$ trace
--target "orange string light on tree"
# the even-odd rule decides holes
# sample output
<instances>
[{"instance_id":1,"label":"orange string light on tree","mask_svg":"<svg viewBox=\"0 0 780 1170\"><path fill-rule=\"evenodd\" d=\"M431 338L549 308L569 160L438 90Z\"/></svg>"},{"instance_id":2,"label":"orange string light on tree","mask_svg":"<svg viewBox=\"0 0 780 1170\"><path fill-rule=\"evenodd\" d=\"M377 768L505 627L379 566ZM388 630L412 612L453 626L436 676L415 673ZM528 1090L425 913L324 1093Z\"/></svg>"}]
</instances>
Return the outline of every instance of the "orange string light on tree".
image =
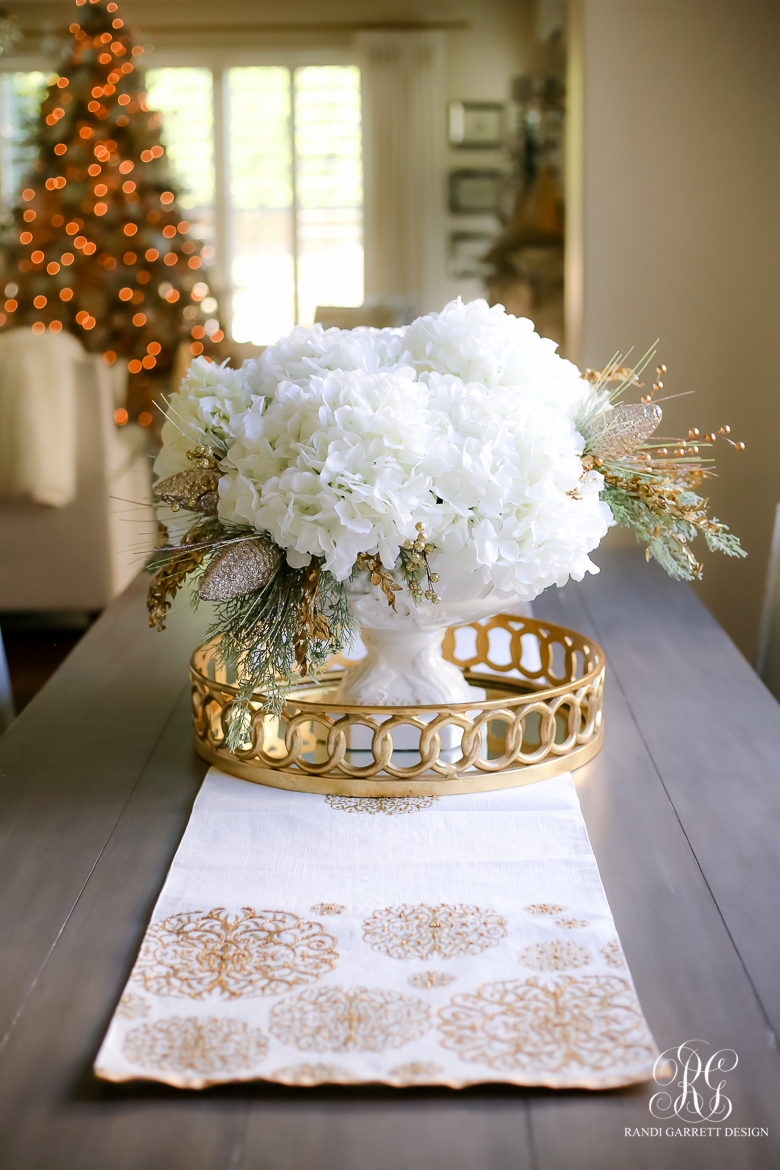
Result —
<instances>
[{"instance_id":1,"label":"orange string light on tree","mask_svg":"<svg viewBox=\"0 0 780 1170\"><path fill-rule=\"evenodd\" d=\"M125 26L116 3L76 1L80 11L71 28L70 60L47 85L32 143L38 149L3 240L7 271L16 269L16 292L5 301L0 328L30 327L36 332L69 330L108 363L127 362L130 375L128 417L141 417L157 393L166 391L180 344L192 351L219 343L223 331L206 326L201 301L211 294L203 264L213 257L213 249L204 249L177 205L177 187L166 164L159 113L149 110L141 63L143 50Z\"/></svg>"}]
</instances>

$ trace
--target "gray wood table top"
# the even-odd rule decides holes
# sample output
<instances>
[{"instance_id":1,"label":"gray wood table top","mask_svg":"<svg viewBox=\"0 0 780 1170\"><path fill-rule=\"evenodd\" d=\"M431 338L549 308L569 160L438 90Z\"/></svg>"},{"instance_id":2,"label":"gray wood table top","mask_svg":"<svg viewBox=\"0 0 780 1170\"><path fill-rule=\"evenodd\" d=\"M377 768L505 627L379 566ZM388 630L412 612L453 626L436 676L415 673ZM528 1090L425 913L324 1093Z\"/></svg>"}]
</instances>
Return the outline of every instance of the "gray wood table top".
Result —
<instances>
[{"instance_id":1,"label":"gray wood table top","mask_svg":"<svg viewBox=\"0 0 780 1170\"><path fill-rule=\"evenodd\" d=\"M603 553L601 576L546 594L535 603L536 615L592 634L607 651L606 745L601 755L574 775L587 826L646 1017L662 1050L692 1038L738 1052L739 1064L725 1079L733 1108L718 1137L626 1136L626 1131L683 1125L653 1118L647 1106L656 1085L598 1093L487 1087L459 1091L364 1088L291 1089L259 1083L190 1093L144 1083L116 1086L95 1080L90 1070L206 770L191 749L187 662L209 616L178 607L164 636L145 629L143 579L113 604L0 742L0 1165L3 1170L385 1170L639 1170L660 1167L738 1170L780 1166L780 863L780 708L695 595L631 552ZM726 1129L768 1128L768 1136L725 1136Z\"/></svg>"}]
</instances>

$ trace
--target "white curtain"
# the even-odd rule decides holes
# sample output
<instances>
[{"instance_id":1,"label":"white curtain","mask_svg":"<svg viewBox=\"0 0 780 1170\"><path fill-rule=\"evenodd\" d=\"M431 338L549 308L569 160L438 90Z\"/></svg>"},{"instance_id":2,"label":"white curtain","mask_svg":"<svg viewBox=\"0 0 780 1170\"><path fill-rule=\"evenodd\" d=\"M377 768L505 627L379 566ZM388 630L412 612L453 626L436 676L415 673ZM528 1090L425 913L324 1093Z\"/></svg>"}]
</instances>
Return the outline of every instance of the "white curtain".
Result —
<instances>
[{"instance_id":1,"label":"white curtain","mask_svg":"<svg viewBox=\"0 0 780 1170\"><path fill-rule=\"evenodd\" d=\"M433 31L378 31L358 34L362 73L365 200L366 296L378 298L397 297L413 301L421 312L439 308L439 291L445 272L444 222L446 211L446 114L445 33Z\"/></svg>"}]
</instances>

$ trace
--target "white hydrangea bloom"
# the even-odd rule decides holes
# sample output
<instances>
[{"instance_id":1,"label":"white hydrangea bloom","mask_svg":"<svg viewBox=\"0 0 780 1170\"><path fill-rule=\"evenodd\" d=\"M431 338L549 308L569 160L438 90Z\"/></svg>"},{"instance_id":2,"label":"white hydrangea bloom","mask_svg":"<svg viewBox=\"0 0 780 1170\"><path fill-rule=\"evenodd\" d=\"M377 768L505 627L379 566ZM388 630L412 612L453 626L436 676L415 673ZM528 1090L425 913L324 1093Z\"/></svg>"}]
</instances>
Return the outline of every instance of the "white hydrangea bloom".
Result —
<instances>
[{"instance_id":1,"label":"white hydrangea bloom","mask_svg":"<svg viewBox=\"0 0 780 1170\"><path fill-rule=\"evenodd\" d=\"M197 356L193 361L177 392L171 396L166 418L162 431L162 447L154 465L155 475L160 479L194 466L186 454L199 443L216 443L223 446L228 437L230 416L246 409L252 401L256 379L256 362L245 363L240 369L231 369L225 361L220 365Z\"/></svg>"},{"instance_id":2,"label":"white hydrangea bloom","mask_svg":"<svg viewBox=\"0 0 780 1170\"><path fill-rule=\"evenodd\" d=\"M435 374L428 379L431 438L427 444L429 462L437 456L443 465L434 471L432 483L433 504L423 509L425 526L437 548L431 564L444 583L468 569L476 570L484 583L524 600L531 600L550 584L563 584L570 576L579 581L587 571L598 571L586 555L596 547L612 522L610 510L598 497L604 480L596 472L582 479L582 439L567 416L531 398L523 399L513 392L489 391L482 385Z\"/></svg>"},{"instance_id":3,"label":"white hydrangea bloom","mask_svg":"<svg viewBox=\"0 0 780 1170\"><path fill-rule=\"evenodd\" d=\"M395 565L403 541L416 535L415 523L422 521L436 550L432 560L446 600L446 582L470 571L508 596L530 600L547 587L596 569L588 558L611 524L611 511L599 498L603 478L593 471L583 478L580 456L584 444L573 423L591 389L573 365L560 357L553 342L539 338L532 325L482 301L465 304L459 300L399 330L298 328L239 371L196 362L172 404L181 434L167 421L158 475L186 466L186 450L210 433L218 433L229 447L220 484L220 517L271 533L293 566L302 567L316 554L340 581L349 577L359 553L378 553L387 567Z\"/></svg>"},{"instance_id":4,"label":"white hydrangea bloom","mask_svg":"<svg viewBox=\"0 0 780 1170\"><path fill-rule=\"evenodd\" d=\"M350 576L359 552L379 552L384 563L391 566L398 557L400 541L414 533L414 520L420 517L420 501L430 494L430 477L425 476L426 408L427 392L408 367L381 373L341 370L308 379L303 386L291 381L281 382L264 411L260 400L232 421L233 444L224 465L228 471L220 483L220 516L267 531L288 553L288 563L302 568L314 554L325 557L325 565L340 581Z\"/></svg>"},{"instance_id":5,"label":"white hydrangea bloom","mask_svg":"<svg viewBox=\"0 0 780 1170\"><path fill-rule=\"evenodd\" d=\"M466 382L475 381L489 389L513 389L527 396L533 395L574 414L589 390L576 366L558 355L556 343L537 334L531 321L508 314L501 305L489 306L484 299L465 303L458 299L447 304L443 311L418 318L404 332L398 360L413 365L420 375L432 372L457 375Z\"/></svg>"},{"instance_id":6,"label":"white hydrangea bloom","mask_svg":"<svg viewBox=\"0 0 780 1170\"><path fill-rule=\"evenodd\" d=\"M298 326L273 346L267 347L258 360L254 392L271 396L282 381L291 381L304 386L312 376L338 370L372 373L395 368L400 364L397 359L401 346L403 330L360 327L349 330L334 328L326 329L318 323L310 327Z\"/></svg>"},{"instance_id":7,"label":"white hydrangea bloom","mask_svg":"<svg viewBox=\"0 0 780 1170\"><path fill-rule=\"evenodd\" d=\"M421 520L437 549L435 567L445 581L472 569L505 593L529 600L548 585L581 576L593 567L587 556L607 531L610 511L599 501L600 475L581 481L582 440L566 417L536 401L434 373L423 383L410 367L375 374L341 370L310 379L305 386L283 381L264 412L258 403L232 420L233 441L220 485L220 516L270 532L295 567L307 564L312 554L324 557L325 566L341 581L349 576L359 552L378 553L387 567L396 562L402 540L415 536L415 524Z\"/></svg>"}]
</instances>

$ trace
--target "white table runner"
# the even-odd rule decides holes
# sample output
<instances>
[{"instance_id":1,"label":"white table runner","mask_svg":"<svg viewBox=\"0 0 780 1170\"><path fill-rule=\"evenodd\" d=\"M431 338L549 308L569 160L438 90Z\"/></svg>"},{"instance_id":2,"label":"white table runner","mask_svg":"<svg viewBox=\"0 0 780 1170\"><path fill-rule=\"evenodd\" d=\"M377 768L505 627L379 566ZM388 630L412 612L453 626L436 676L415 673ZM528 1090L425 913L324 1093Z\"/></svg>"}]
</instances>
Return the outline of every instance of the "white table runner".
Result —
<instances>
[{"instance_id":1,"label":"white table runner","mask_svg":"<svg viewBox=\"0 0 780 1170\"><path fill-rule=\"evenodd\" d=\"M367 800L285 792L244 782L210 769L154 912L142 948L96 1061L97 1076L116 1081L142 1077L192 1089L230 1081L263 1079L294 1085L377 1082L398 1086L433 1084L459 1087L484 1082L603 1089L650 1078L657 1051L630 980L570 774L517 789L467 796Z\"/></svg>"}]
</instances>

